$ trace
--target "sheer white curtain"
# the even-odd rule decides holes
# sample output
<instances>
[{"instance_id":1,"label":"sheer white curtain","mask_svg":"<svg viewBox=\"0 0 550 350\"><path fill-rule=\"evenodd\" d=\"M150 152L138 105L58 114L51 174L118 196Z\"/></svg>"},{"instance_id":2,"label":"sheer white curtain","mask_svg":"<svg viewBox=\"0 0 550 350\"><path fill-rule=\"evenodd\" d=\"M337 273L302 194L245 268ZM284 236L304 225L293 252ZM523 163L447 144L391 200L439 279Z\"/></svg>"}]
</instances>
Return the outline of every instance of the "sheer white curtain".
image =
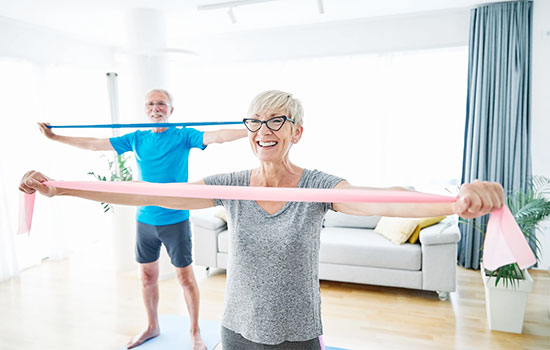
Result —
<instances>
[{"instance_id":1,"label":"sheer white curtain","mask_svg":"<svg viewBox=\"0 0 550 350\"><path fill-rule=\"evenodd\" d=\"M19 194L17 190L18 178L22 176L22 170L18 165L18 160L29 159L28 149L25 137L22 133L27 115L32 115L36 113L36 104L31 102L36 96L35 89L37 85L35 77L36 72L32 64L23 61L3 59L0 63L0 75L3 79L0 83L0 94L3 102L3 117L0 141L0 147L2 154L0 165L0 187L1 191L0 200L0 244L0 280L8 278L18 273L21 265L15 248L17 243L16 233Z\"/></svg>"},{"instance_id":2,"label":"sheer white curtain","mask_svg":"<svg viewBox=\"0 0 550 350\"><path fill-rule=\"evenodd\" d=\"M358 185L412 185L418 188L448 185L456 182L460 175L462 154L467 70L467 47L457 47L417 51L276 61L215 64L198 62L178 63L171 67L172 89L176 98L174 119L183 120L240 120L245 116L251 98L263 90L278 89L291 92L302 101L305 111L304 136L291 153L292 160L302 166L319 169L341 176ZM211 148L199 154L191 152L190 180L197 179L210 174L257 166L257 162L245 144L238 142Z\"/></svg>"},{"instance_id":3,"label":"sheer white curtain","mask_svg":"<svg viewBox=\"0 0 550 350\"><path fill-rule=\"evenodd\" d=\"M5 167L1 158L0 159L0 281L4 280L19 273L19 268L15 252L15 244L13 232L15 223L12 216L10 214L10 206L8 203L6 184L3 178L3 174L5 173Z\"/></svg>"},{"instance_id":4,"label":"sheer white curtain","mask_svg":"<svg viewBox=\"0 0 550 350\"><path fill-rule=\"evenodd\" d=\"M48 140L39 133L36 122L45 121L54 124L89 124L109 121L105 72L68 66L44 66L18 59L0 59L0 96L2 96L3 114L0 143L2 154L0 185L0 258L0 281L18 273L19 268L23 269L39 262L45 258L59 259L67 256L70 252L85 246L103 236L108 227L109 218L103 214L99 204L70 198L60 198L48 199L37 196L31 235L15 235L17 228L19 191L17 187L24 172L31 169L39 170L57 179L78 180L92 180L87 171L105 171L106 161L99 158L99 154L76 149ZM99 136L101 132L85 131L83 136ZM64 134L79 134L72 130Z\"/></svg>"}]
</instances>

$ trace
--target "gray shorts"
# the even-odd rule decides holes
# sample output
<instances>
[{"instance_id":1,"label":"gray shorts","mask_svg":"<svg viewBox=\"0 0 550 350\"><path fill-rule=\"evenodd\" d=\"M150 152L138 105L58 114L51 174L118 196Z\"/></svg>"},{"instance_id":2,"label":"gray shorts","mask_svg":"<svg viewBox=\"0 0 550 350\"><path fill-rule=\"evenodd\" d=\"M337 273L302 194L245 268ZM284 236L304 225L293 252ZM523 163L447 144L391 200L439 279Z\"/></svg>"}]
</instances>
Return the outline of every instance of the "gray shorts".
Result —
<instances>
[{"instance_id":1,"label":"gray shorts","mask_svg":"<svg viewBox=\"0 0 550 350\"><path fill-rule=\"evenodd\" d=\"M156 261L160 257L161 244L165 245L172 264L176 267L182 268L188 266L192 263L192 249L191 232L189 219L178 223L167 225L149 225L138 221L136 233L136 261L139 263L150 263Z\"/></svg>"},{"instance_id":2,"label":"gray shorts","mask_svg":"<svg viewBox=\"0 0 550 350\"><path fill-rule=\"evenodd\" d=\"M259 344L246 339L239 334L223 326L221 328L221 337L223 348L225 350L321 350L321 347L319 338L303 341L286 341L280 344L275 345Z\"/></svg>"}]
</instances>

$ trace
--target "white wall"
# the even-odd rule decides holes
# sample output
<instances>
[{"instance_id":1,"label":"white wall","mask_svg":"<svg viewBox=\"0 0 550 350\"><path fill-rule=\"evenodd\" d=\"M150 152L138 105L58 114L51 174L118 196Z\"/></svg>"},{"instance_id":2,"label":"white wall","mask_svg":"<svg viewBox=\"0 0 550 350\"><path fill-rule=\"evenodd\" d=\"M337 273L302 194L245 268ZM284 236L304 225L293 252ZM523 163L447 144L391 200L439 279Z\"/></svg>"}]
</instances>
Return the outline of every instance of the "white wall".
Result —
<instances>
[{"instance_id":1,"label":"white wall","mask_svg":"<svg viewBox=\"0 0 550 350\"><path fill-rule=\"evenodd\" d=\"M78 64L96 67L101 66L105 66L106 72L114 65L113 53L110 48L92 43L88 43L55 30L44 27L26 23L16 20L4 17L0 17L0 57L22 58L36 63L47 64Z\"/></svg>"},{"instance_id":2,"label":"white wall","mask_svg":"<svg viewBox=\"0 0 550 350\"><path fill-rule=\"evenodd\" d=\"M550 1L546 0L535 0L534 4L532 53L533 51L532 68L532 102L531 100L532 122L531 128L532 136L532 141L531 145L532 149L533 171L533 175L542 175L550 178L550 140L549 136L550 128ZM550 269L550 220L546 220L543 230L545 232L537 234L542 245L542 249L540 269Z\"/></svg>"}]
</instances>

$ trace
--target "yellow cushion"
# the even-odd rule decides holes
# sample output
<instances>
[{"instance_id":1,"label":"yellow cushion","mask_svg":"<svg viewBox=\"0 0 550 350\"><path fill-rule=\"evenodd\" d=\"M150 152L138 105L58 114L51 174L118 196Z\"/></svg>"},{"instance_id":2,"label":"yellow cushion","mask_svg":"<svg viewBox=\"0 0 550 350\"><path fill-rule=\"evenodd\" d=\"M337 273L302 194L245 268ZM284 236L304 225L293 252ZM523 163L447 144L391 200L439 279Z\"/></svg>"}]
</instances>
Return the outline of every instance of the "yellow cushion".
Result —
<instances>
[{"instance_id":1,"label":"yellow cushion","mask_svg":"<svg viewBox=\"0 0 550 350\"><path fill-rule=\"evenodd\" d=\"M416 243L418 240L420 230L443 220L445 216L440 217L420 218L381 217L374 231L384 236L396 244L403 244L408 240L409 243Z\"/></svg>"},{"instance_id":2,"label":"yellow cushion","mask_svg":"<svg viewBox=\"0 0 550 350\"><path fill-rule=\"evenodd\" d=\"M381 217L374 231L384 236L393 242L397 244L403 244L411 235L417 226L421 219L413 218L385 217Z\"/></svg>"},{"instance_id":3,"label":"yellow cushion","mask_svg":"<svg viewBox=\"0 0 550 350\"><path fill-rule=\"evenodd\" d=\"M408 242L413 244L416 243L419 237L420 230L426 227L430 226L439 222L445 219L445 215L440 217L422 218L421 220L411 235L408 240Z\"/></svg>"}]
</instances>

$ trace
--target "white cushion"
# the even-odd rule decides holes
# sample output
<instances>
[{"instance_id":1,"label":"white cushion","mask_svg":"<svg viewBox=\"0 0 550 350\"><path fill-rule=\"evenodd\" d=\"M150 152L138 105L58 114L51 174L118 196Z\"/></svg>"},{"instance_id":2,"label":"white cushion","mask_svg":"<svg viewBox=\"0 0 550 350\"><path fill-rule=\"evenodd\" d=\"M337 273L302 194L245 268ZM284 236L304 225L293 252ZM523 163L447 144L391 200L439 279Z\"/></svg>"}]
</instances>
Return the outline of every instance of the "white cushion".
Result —
<instances>
[{"instance_id":1,"label":"white cushion","mask_svg":"<svg viewBox=\"0 0 550 350\"><path fill-rule=\"evenodd\" d=\"M379 216L361 216L351 215L329 210L325 216L324 223L323 225L326 227L339 227L362 228L375 228L380 218Z\"/></svg>"},{"instance_id":2,"label":"white cushion","mask_svg":"<svg viewBox=\"0 0 550 350\"><path fill-rule=\"evenodd\" d=\"M374 231L384 236L394 243L397 244L402 244L407 241L421 221L419 218L412 218L390 217L382 217L378 223Z\"/></svg>"},{"instance_id":3,"label":"white cushion","mask_svg":"<svg viewBox=\"0 0 550 350\"><path fill-rule=\"evenodd\" d=\"M399 269L417 271L421 269L422 253L420 244L408 244L396 245L377 233L370 229L324 227L321 234L320 262L336 264L376 267L392 269Z\"/></svg>"}]
</instances>

